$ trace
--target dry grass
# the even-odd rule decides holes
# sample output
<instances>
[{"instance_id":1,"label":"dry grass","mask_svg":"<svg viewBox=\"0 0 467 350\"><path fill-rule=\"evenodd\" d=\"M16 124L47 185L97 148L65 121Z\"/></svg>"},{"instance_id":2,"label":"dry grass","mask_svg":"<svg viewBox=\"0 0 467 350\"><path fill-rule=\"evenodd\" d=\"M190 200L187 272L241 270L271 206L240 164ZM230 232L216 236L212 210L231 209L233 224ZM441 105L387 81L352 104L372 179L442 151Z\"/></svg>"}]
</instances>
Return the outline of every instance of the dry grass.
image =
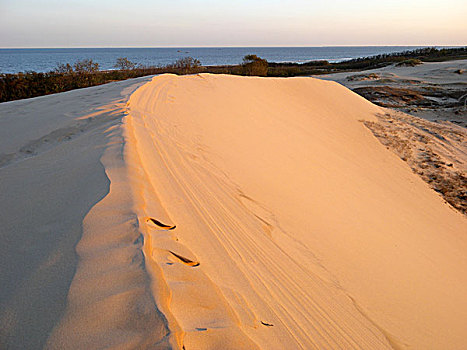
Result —
<instances>
[{"instance_id":1,"label":"dry grass","mask_svg":"<svg viewBox=\"0 0 467 350\"><path fill-rule=\"evenodd\" d=\"M396 154L410 166L413 171L429 184L431 188L440 194L446 201L463 214L467 215L467 134L466 130L448 122L442 123L435 123L398 112L392 111L383 115L378 115L378 122L363 122L373 133L381 143Z\"/></svg>"}]
</instances>

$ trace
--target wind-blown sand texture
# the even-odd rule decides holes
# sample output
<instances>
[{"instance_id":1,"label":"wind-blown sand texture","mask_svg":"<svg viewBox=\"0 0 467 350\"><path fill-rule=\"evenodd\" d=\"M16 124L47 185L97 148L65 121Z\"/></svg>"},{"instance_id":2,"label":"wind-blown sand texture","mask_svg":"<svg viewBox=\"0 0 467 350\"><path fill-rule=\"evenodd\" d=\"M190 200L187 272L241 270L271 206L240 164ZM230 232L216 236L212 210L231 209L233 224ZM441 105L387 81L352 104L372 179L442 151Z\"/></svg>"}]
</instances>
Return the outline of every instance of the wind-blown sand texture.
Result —
<instances>
[{"instance_id":1,"label":"wind-blown sand texture","mask_svg":"<svg viewBox=\"0 0 467 350\"><path fill-rule=\"evenodd\" d=\"M368 127L388 111L374 105L339 84L310 78L268 79L203 74L183 77L168 75L130 81L0 105L1 211L0 343L4 348L91 349L393 349L463 349L467 319L467 219L427 185L401 158L383 145Z\"/></svg>"}]
</instances>

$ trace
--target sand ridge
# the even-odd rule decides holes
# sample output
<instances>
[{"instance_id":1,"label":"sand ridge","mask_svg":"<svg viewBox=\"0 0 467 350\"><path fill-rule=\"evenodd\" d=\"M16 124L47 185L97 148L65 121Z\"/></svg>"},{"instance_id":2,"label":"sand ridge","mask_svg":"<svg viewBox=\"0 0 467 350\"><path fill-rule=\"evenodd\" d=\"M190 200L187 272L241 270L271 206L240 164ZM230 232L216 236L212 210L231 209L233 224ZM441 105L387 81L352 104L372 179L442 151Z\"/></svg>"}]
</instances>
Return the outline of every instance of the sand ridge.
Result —
<instances>
[{"instance_id":1,"label":"sand ridge","mask_svg":"<svg viewBox=\"0 0 467 350\"><path fill-rule=\"evenodd\" d=\"M467 316L467 257L466 219L416 175L404 161L385 147L366 126L380 121L379 116L387 112L336 83L309 78L279 79L202 74L189 76L164 75L50 96L0 105L1 189L13 202L2 200L2 267L18 259L22 264L1 272L0 277L9 287L1 292L1 344L8 348L167 349L426 349L463 348ZM18 234L29 242L22 247L15 244ZM48 305L48 313L37 306Z\"/></svg>"},{"instance_id":2,"label":"sand ridge","mask_svg":"<svg viewBox=\"0 0 467 350\"><path fill-rule=\"evenodd\" d=\"M135 228L135 217L131 210L130 192L125 186L126 168L123 163L123 143L121 121L125 114L125 104L130 94L149 78L142 78L37 98L0 104L0 180L1 253L0 286L0 347L7 349L61 349L117 347L126 348L154 347L167 348L167 331L161 314L156 310L142 262L140 233Z\"/></svg>"},{"instance_id":3,"label":"sand ridge","mask_svg":"<svg viewBox=\"0 0 467 350\"><path fill-rule=\"evenodd\" d=\"M187 305L176 294L183 295L180 279L189 280L192 288L199 283L190 276L195 271L203 271L220 291L222 297L235 311L242 331L261 348L407 348L411 347L438 348L448 343L455 347L462 344L462 325L467 316L462 290L466 287L465 281L460 282L457 288L439 286L453 284L467 264L463 254L465 218L451 208L398 158L378 142L361 121L375 122L383 110L337 84L308 78L276 79L247 78L201 74L197 76L161 76L137 90L130 98L129 110L138 150L148 179L173 224L177 225L171 237L188 249L187 253L201 265L173 273L170 257L161 261L165 280L177 275L170 307L185 333L186 346L203 347L216 336L203 317L193 322L185 311L205 301L201 287L196 288L196 305ZM191 340L193 328L209 331L196 333L197 339ZM430 300L437 300L440 306L426 308Z\"/></svg>"}]
</instances>

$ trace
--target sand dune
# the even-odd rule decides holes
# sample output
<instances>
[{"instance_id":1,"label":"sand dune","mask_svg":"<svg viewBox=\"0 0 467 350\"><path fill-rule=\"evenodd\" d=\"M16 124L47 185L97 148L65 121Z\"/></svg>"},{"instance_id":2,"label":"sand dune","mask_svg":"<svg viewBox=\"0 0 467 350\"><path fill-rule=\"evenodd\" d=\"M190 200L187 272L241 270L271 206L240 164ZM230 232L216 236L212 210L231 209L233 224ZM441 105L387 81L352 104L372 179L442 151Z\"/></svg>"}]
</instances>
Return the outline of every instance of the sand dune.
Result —
<instances>
[{"instance_id":1,"label":"sand dune","mask_svg":"<svg viewBox=\"0 0 467 350\"><path fill-rule=\"evenodd\" d=\"M106 347L136 348L162 340L167 333L162 316L156 312L146 273L141 267L142 262L140 234L135 226L135 216L132 211L130 191L124 186L126 170L122 156L123 141L121 127L125 104L130 94L149 78L144 78L32 99L0 104L0 194L0 349L100 349Z\"/></svg>"},{"instance_id":2,"label":"sand dune","mask_svg":"<svg viewBox=\"0 0 467 350\"><path fill-rule=\"evenodd\" d=\"M139 155L150 192L146 204L156 197L166 218L177 225L171 236L158 234L150 240L172 295L169 307L185 335L185 343L196 348L219 337L216 330L226 328L225 321L213 323L210 316L193 321L191 314L199 314L202 300L209 300L211 306L226 302L236 312L238 329L261 348L412 348L459 348L464 346L463 326L467 320L466 283L465 218L450 207L398 158L377 141L361 121L376 121L375 115L384 111L336 84L307 78L283 79L264 79L201 75L188 77L162 76L138 89L130 98L130 115L126 124L133 134L131 145ZM165 241L174 239L200 261L199 271L172 264ZM224 297L213 302L205 285L205 275ZM157 216L162 210L158 207L139 214ZM193 304L185 300L188 289L197 298Z\"/></svg>"},{"instance_id":3,"label":"sand dune","mask_svg":"<svg viewBox=\"0 0 467 350\"><path fill-rule=\"evenodd\" d=\"M0 106L1 152L2 226L0 323L2 331L0 341L5 348L96 349L392 349L465 349L465 325L467 321L467 224L465 216L450 206L399 158L382 144L365 124L378 122L378 116L388 112L336 83L309 78L269 79L202 74L193 76L162 75L145 82L127 82ZM51 105L55 100L64 109L77 111L66 119ZM98 101L106 101L106 107L94 106L85 113L79 112ZM16 120L13 115L24 113L30 117ZM23 136L15 140L8 136L13 133ZM18 244L18 235L26 244Z\"/></svg>"}]
</instances>

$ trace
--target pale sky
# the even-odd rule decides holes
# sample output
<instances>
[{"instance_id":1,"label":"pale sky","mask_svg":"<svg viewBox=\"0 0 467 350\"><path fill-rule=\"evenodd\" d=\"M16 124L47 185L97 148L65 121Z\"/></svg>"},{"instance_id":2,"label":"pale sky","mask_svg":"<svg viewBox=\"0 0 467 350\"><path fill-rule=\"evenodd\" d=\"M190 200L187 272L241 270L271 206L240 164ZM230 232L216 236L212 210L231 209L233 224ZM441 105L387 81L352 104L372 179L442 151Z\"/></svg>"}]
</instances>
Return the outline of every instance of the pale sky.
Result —
<instances>
[{"instance_id":1,"label":"pale sky","mask_svg":"<svg viewBox=\"0 0 467 350\"><path fill-rule=\"evenodd\" d=\"M391 1L365 0L328 0L324 1L304 0L240 0L234 1L214 0L131 0L0 0L0 47L170 47L193 46L296 46L373 45L467 45L467 0L395 0Z\"/></svg>"}]
</instances>

